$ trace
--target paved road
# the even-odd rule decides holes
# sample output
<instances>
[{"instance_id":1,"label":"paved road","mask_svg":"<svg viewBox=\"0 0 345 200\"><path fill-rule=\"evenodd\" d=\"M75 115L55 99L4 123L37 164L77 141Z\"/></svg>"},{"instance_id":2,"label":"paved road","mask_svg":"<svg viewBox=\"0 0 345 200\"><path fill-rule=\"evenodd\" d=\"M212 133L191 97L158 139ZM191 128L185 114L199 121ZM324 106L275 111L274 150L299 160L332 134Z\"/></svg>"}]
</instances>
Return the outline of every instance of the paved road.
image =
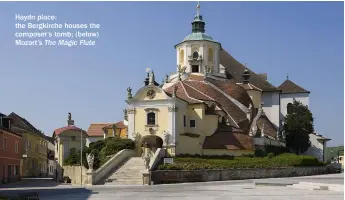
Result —
<instances>
[{"instance_id":1,"label":"paved road","mask_svg":"<svg viewBox=\"0 0 345 200\"><path fill-rule=\"evenodd\" d=\"M16 183L16 187L6 188L0 189L0 193L5 192L8 194L18 194L18 192L38 192L41 200L99 200L104 199L129 200L146 200L165 199L169 200L180 199L188 200L190 199L221 200L225 199L238 200L274 200L272 199L287 200L295 199L302 200L323 200L327 199L338 200L344 200L344 193L329 191L313 191L301 189L295 189L282 186L255 186L252 180L196 183L144 186L92 186L84 187L78 186L62 185L54 186L51 180L26 180L21 183ZM331 175L293 178L261 179L256 181L276 183L275 182L290 183L296 179L299 179L298 182L312 180L317 182L332 183L338 182L343 183L343 174L335 174ZM51 184L47 187L41 187Z\"/></svg>"}]
</instances>

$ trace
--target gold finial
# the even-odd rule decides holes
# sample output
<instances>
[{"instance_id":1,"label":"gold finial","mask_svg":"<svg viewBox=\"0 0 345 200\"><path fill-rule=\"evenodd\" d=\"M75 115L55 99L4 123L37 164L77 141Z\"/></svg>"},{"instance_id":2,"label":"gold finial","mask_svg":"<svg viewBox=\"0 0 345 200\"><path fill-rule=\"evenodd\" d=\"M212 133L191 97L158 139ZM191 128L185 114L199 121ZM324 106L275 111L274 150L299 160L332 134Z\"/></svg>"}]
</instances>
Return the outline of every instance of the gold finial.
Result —
<instances>
[{"instance_id":1,"label":"gold finial","mask_svg":"<svg viewBox=\"0 0 345 200\"><path fill-rule=\"evenodd\" d=\"M198 0L197 9L197 15L201 14L200 13L200 4Z\"/></svg>"}]
</instances>

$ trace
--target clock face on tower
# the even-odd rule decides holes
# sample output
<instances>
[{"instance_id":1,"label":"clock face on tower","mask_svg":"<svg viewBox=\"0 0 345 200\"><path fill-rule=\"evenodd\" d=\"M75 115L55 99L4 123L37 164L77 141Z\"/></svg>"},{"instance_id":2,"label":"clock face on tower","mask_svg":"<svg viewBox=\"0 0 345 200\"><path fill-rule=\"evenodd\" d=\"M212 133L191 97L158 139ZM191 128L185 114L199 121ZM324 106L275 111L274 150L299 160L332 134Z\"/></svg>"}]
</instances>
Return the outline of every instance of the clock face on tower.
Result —
<instances>
[{"instance_id":1,"label":"clock face on tower","mask_svg":"<svg viewBox=\"0 0 345 200\"><path fill-rule=\"evenodd\" d=\"M153 99L154 98L156 94L154 90L150 90L147 92L147 96L149 99Z\"/></svg>"}]
</instances>

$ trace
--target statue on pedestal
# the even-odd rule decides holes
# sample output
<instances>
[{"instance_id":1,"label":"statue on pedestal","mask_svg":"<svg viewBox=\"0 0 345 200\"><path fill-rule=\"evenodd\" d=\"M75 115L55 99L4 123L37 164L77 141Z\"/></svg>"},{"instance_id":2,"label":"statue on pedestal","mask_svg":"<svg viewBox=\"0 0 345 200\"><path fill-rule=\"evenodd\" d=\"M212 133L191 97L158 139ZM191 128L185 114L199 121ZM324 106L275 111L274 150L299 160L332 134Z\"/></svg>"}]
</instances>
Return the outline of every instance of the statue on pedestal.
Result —
<instances>
[{"instance_id":1,"label":"statue on pedestal","mask_svg":"<svg viewBox=\"0 0 345 200\"><path fill-rule=\"evenodd\" d=\"M146 152L147 153L145 153L143 158L144 164L146 169L149 169L150 168L149 163L150 165L151 156L151 152L148 148Z\"/></svg>"},{"instance_id":2,"label":"statue on pedestal","mask_svg":"<svg viewBox=\"0 0 345 200\"><path fill-rule=\"evenodd\" d=\"M132 97L132 93L131 92L132 90L129 86L127 89L128 95L128 99L131 99Z\"/></svg>"},{"instance_id":3,"label":"statue on pedestal","mask_svg":"<svg viewBox=\"0 0 345 200\"><path fill-rule=\"evenodd\" d=\"M165 129L163 132L164 140L164 144L167 145L169 144L169 134Z\"/></svg>"},{"instance_id":4,"label":"statue on pedestal","mask_svg":"<svg viewBox=\"0 0 345 200\"><path fill-rule=\"evenodd\" d=\"M94 156L91 152L90 154L86 154L87 156L87 161L89 169L89 171L92 171L93 170Z\"/></svg>"}]
</instances>

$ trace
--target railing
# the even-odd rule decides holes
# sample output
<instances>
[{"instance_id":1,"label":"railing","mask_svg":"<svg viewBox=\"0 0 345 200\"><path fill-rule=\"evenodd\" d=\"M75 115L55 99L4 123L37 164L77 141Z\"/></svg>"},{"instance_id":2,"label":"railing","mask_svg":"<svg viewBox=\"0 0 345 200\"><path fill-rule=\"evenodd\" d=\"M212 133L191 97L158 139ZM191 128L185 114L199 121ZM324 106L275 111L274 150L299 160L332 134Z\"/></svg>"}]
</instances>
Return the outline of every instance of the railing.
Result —
<instances>
[{"instance_id":1,"label":"railing","mask_svg":"<svg viewBox=\"0 0 345 200\"><path fill-rule=\"evenodd\" d=\"M93 183L89 183L92 184L97 184L102 180L103 180L109 176L109 172L110 173L117 167L123 163L127 159L136 155L135 151L130 149L125 149L123 150L122 150L116 154L98 169L94 172L93 179Z\"/></svg>"}]
</instances>

